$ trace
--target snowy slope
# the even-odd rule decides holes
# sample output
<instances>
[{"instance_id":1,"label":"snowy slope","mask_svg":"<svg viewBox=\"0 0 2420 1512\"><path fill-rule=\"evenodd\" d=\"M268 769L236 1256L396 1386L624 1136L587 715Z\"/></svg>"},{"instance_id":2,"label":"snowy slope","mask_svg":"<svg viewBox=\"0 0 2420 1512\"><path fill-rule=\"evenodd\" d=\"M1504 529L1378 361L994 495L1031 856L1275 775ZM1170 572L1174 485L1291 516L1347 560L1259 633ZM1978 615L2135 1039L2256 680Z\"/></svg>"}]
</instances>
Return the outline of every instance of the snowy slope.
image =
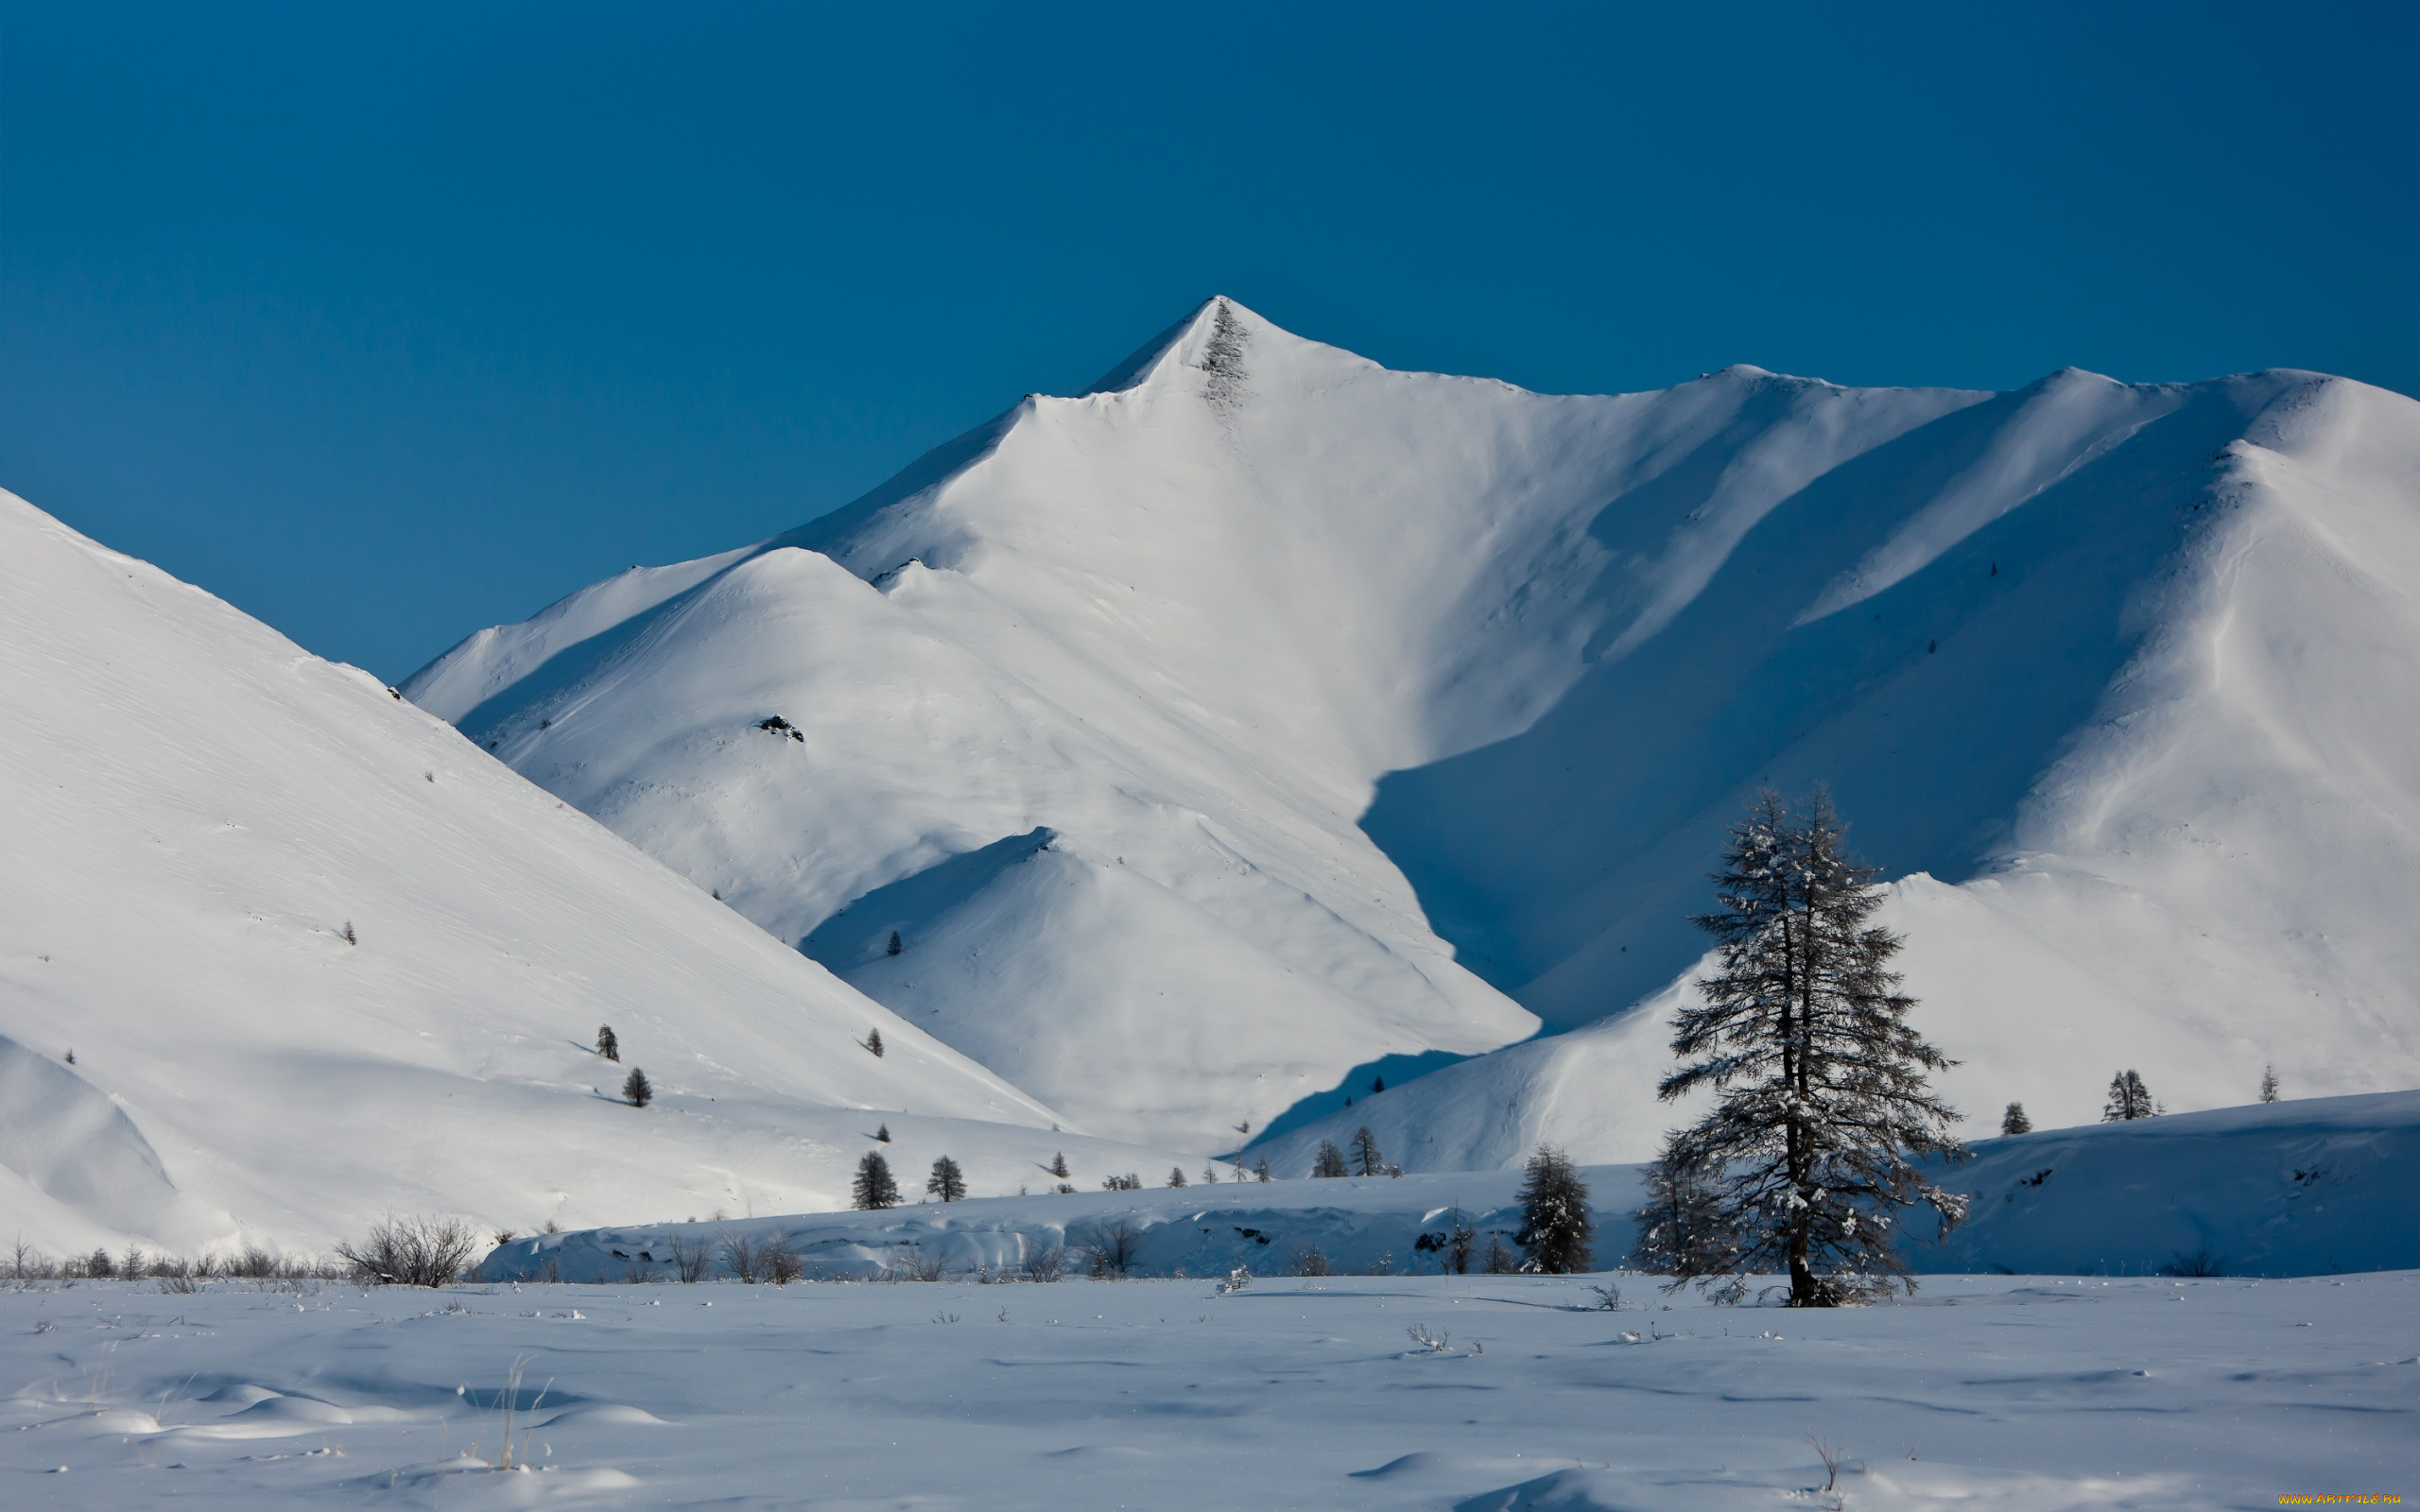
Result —
<instances>
[{"instance_id":1,"label":"snowy slope","mask_svg":"<svg viewBox=\"0 0 2420 1512\"><path fill-rule=\"evenodd\" d=\"M11 495L0 497L0 1234L57 1250L131 1239L190 1251L237 1239L321 1249L386 1211L460 1212L503 1227L835 1204L877 1123L889 1122L903 1177L945 1149L960 1157L977 1192L1016 1191L1058 1150L1106 1168L1174 1158L1052 1133L1054 1113L887 1012L356 670L322 662L210 595L86 540ZM583 1049L606 1022L659 1094L645 1111L610 1100L625 1072ZM878 1059L857 1042L878 1025L889 1048Z\"/></svg>"},{"instance_id":2,"label":"snowy slope","mask_svg":"<svg viewBox=\"0 0 2420 1512\"><path fill-rule=\"evenodd\" d=\"M2014 393L1854 389L1738 367L1655 394L1544 397L1488 381L1389 371L1214 301L1082 398L1030 398L843 511L751 550L599 584L525 625L480 632L406 686L503 758L946 1041L1107 1133L1198 1142L1259 1128L1309 1094L1523 1040L1533 1024L1593 1025L1666 988L1701 953L1688 924L1723 827L1756 785L1831 782L1867 855L1902 882L1893 906L1928 1026L1969 1061L1953 1091L1980 1114L2021 1096L2047 1121L2088 1116L2112 1062L2137 1065L2175 1108L2238 1101L2268 1060L2306 1093L2420 1082L2420 950L2405 921L2420 864L2420 405L2307 372L2135 387L2070 369ZM1645 1131L1597 1158L1637 1158L1666 1115L1630 1090L1661 1073L1660 1027L1623 1021L1517 1049L1431 1091L1404 1129L1449 1167L1593 1123ZM1610 1081L1578 1063L1615 1044L1634 1066Z\"/></svg>"}]
</instances>

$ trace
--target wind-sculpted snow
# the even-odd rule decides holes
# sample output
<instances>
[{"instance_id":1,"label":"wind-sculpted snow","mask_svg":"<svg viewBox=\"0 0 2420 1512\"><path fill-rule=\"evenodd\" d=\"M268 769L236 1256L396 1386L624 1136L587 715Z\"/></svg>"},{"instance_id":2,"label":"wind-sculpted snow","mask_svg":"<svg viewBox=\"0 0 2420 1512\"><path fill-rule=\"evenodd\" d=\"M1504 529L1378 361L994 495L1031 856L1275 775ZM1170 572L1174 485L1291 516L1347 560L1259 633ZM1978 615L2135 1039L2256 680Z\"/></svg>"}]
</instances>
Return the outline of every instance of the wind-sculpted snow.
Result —
<instances>
[{"instance_id":1,"label":"wind-sculpted snow","mask_svg":"<svg viewBox=\"0 0 2420 1512\"><path fill-rule=\"evenodd\" d=\"M1702 952L1690 924L1723 829L1758 786L1832 785L1859 849L1893 878L1920 1028L1961 1060L1951 1096L1979 1118L2016 1096L2054 1122L2086 1117L2114 1061L2135 1065L2177 1108L2238 1101L2269 1062L2306 1094L2420 1083L2420 946L2405 918L2420 869L2420 405L2365 386L2297 371L2138 387L2068 369L2014 393L1856 388L1736 367L1655 394L1564 397L1377 367L1214 301L1080 399L1031 398L840 512L747 551L589 590L524 626L484 630L406 685L484 746L949 1043L1105 1134L1222 1147L1337 1100L1373 1069L1498 1052L1505 1087L1617 1041L1641 1066L1563 1096L1643 1158L1667 1111L1635 1099L1665 1059L1654 1026L1632 1022ZM1519 1155L1501 1131L1580 1128L1523 1112L1447 1133L1443 1091L1409 1159L1448 1167ZM844 907L949 894L871 955ZM1054 838L1016 866L903 882L1041 830Z\"/></svg>"},{"instance_id":2,"label":"wind-sculpted snow","mask_svg":"<svg viewBox=\"0 0 2420 1512\"><path fill-rule=\"evenodd\" d=\"M1055 1153L1088 1167L1162 1169L1194 1152L1122 1145L1051 1128L1057 1115L849 988L357 671L320 661L210 595L89 541L9 494L0 498L0 1240L81 1253L99 1244L197 1252L248 1243L323 1250L388 1211L460 1213L490 1228L833 1204L863 1152L887 1148L908 1176L948 1152L982 1194L1037 1184ZM630 1068L643 1065L657 1091L644 1111L618 1100ZM622 1065L587 1048L607 1022L619 1033ZM859 1042L877 1028L888 1052L877 1058Z\"/></svg>"},{"instance_id":3,"label":"wind-sculpted snow","mask_svg":"<svg viewBox=\"0 0 2420 1512\"><path fill-rule=\"evenodd\" d=\"M0 1290L0 1466L13 1508L639 1507L950 1509L1047 1512L1117 1505L1221 1512L1305 1506L1348 1512L1750 1512L1840 1505L1860 1512L2184 1512L2410 1494L2420 1277L2410 1272L2309 1280L1940 1278L1905 1304L1810 1312L1719 1307L1623 1277L1617 1312L1602 1309L1599 1277L1265 1278L1226 1292L1205 1280L1028 1284L540 1285L269 1291L219 1282L184 1296L114 1282Z\"/></svg>"}]
</instances>

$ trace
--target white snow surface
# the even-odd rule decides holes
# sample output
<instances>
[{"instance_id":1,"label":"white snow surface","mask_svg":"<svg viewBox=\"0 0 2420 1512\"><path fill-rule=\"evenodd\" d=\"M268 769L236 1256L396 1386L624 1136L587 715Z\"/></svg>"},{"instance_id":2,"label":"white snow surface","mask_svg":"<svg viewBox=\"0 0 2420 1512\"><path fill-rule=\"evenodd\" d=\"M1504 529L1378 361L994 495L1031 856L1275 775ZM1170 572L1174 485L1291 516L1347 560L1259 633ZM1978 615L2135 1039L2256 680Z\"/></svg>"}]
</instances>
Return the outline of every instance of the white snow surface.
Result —
<instances>
[{"instance_id":1,"label":"white snow surface","mask_svg":"<svg viewBox=\"0 0 2420 1512\"><path fill-rule=\"evenodd\" d=\"M1967 1162L1931 1173L1945 1188L1970 1197L1970 1217L1943 1240L1921 1207L1901 1252L1915 1272L2146 1275L2180 1270L2273 1277L2420 1267L2420 1091L2254 1105L1978 1141ZM1138 1192L1106 1191L696 1224L648 1224L528 1237L493 1249L480 1270L487 1280L607 1281L668 1278L676 1245L710 1256L715 1274L727 1274L726 1243L788 1247L814 1276L873 1279L936 1263L951 1274L1017 1275L1034 1256L1060 1248L1078 1265L1113 1227L1130 1229L1131 1266L1140 1275L1291 1274L1312 1249L1340 1271L1433 1275L1445 1267L1438 1241L1461 1214L1481 1255L1493 1240L1517 1249L1521 1171L1501 1169L1308 1179L1306 1150L1275 1179ZM1641 1166L1585 1165L1599 1268L1616 1268L1635 1245Z\"/></svg>"},{"instance_id":2,"label":"white snow surface","mask_svg":"<svg viewBox=\"0 0 2420 1512\"><path fill-rule=\"evenodd\" d=\"M684 1507L1014 1512L1079 1507L1401 1509L1406 1512L1725 1512L1841 1505L1862 1512L2266 1509L2293 1495L2408 1496L2419 1474L2420 1272L2294 1281L1939 1278L1909 1303L1824 1312L1718 1307L1625 1277L1619 1312L1598 1311L1593 1280L1512 1277L1265 1280L1222 1296L1205 1280L1111 1283L544 1286L276 1291L218 1282L181 1297L116 1281L0 1291L0 1474L11 1508ZM1839 1461L1832 1495L1812 1436Z\"/></svg>"},{"instance_id":3,"label":"white snow surface","mask_svg":"<svg viewBox=\"0 0 2420 1512\"><path fill-rule=\"evenodd\" d=\"M1440 1086L1406 1160L1442 1169L1513 1160L1532 1137L1570 1141L1593 1160L1642 1159L1665 1115L1635 1093L1668 1064L1657 1000L1699 957L1704 871L1751 791L1827 782L1888 877L1921 1027L1963 1062L1947 1088L1980 1133L2017 1097L2046 1125L2090 1118L2111 1071L2132 1064L2175 1109L2240 1102L2268 1062L2302 1095L2420 1083L2420 404L2353 382L2294 371L2140 387L2067 369L2014 393L1846 387L1737 367L1660 393L1558 398L1481 380L1391 371L1214 300L1083 397L1032 397L846 509L748 550L598 584L524 625L482 631L406 684L429 710L924 1028L1101 1133L1202 1147L1334 1106L1375 1071L1403 1076L1551 1029L1590 1028L1499 1053L1484 1097Z\"/></svg>"},{"instance_id":4,"label":"white snow surface","mask_svg":"<svg viewBox=\"0 0 2420 1512\"><path fill-rule=\"evenodd\" d=\"M322 662L209 594L83 538L11 494L0 497L0 1236L57 1252L133 1242L192 1253L247 1244L323 1251L386 1211L461 1213L489 1228L833 1206L882 1122L906 1181L940 1152L957 1155L977 1192L1012 1192L1060 1148L1079 1163L1164 1170L1181 1155L1052 1132L1057 1114L891 1014L355 669ZM657 1097L644 1111L615 1101L630 1066L646 1069ZM622 1066L587 1050L602 1022L619 1032ZM878 1059L858 1042L878 1027L889 1050Z\"/></svg>"}]
</instances>

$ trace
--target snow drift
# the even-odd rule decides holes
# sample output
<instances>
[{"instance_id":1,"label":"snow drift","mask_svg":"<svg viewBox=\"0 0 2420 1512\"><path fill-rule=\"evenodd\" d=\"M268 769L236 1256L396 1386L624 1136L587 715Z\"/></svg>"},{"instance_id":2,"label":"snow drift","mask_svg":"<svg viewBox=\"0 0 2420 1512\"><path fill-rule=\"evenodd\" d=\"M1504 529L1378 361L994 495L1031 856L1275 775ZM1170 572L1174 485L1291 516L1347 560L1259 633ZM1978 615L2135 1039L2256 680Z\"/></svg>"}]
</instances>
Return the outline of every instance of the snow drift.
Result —
<instances>
[{"instance_id":1,"label":"snow drift","mask_svg":"<svg viewBox=\"0 0 2420 1512\"><path fill-rule=\"evenodd\" d=\"M1972 1197L1971 1218L1940 1242L1930 1224L1917 1224L1902 1253L1917 1273L2296 1276L2420 1267L2420 1091L2241 1107L1983 1141L1944 1184ZM1076 1270L1119 1228L1135 1275L1291 1275L1313 1250L1342 1273L1438 1274L1443 1263L1440 1242L1459 1221L1474 1229L1476 1250L1517 1244L1519 1171L1492 1170L1374 1177L1278 1180L1134 1193L1100 1192L691 1225L650 1225L532 1237L495 1248L481 1264L482 1280L667 1280L676 1244L711 1257L710 1276L727 1275L726 1242L789 1246L814 1277L869 1279L909 1274L916 1264L1016 1279L1035 1256L1066 1249ZM1616 1269L1637 1240L1634 1214L1644 1196L1640 1166L1583 1166L1596 1224L1596 1265Z\"/></svg>"},{"instance_id":2,"label":"snow drift","mask_svg":"<svg viewBox=\"0 0 2420 1512\"><path fill-rule=\"evenodd\" d=\"M757 546L597 584L523 625L482 631L410 679L406 691L516 766L943 1040L1106 1133L1196 1144L1292 1127L1388 1068L1396 1144L1431 1168L1499 1163L1546 1136L1602 1160L1643 1157L1668 1110L1636 1101L1665 1057L1640 1009L1699 956L1689 925L1723 828L1756 786L1831 783L1862 850L1893 877L1921 1026L1963 1061L1950 1094L1979 1116L2018 1096L2048 1123L2089 1117L2111 1065L2135 1064L2176 1108L2238 1101L2271 1061L2297 1092L2355 1092L2420 1082L2420 950L2406 919L2420 870L2420 405L2360 384L2294 371L2138 387L2068 369L2014 393L1853 388L1737 367L1657 393L1558 398L1487 381L1390 371L1215 300L1079 399L1030 398L843 510ZM1406 1086L1400 1075L1526 1040L1537 1016L1563 1033Z\"/></svg>"},{"instance_id":3,"label":"snow drift","mask_svg":"<svg viewBox=\"0 0 2420 1512\"><path fill-rule=\"evenodd\" d=\"M577 812L541 792L358 670L320 661L212 596L86 540L11 495L0 494L0 830L9 840L0 881L0 1235L58 1250L133 1241L188 1251L243 1242L322 1248L387 1211L461 1212L492 1227L833 1204L883 1122L905 1176L947 1150L980 1192L1016 1191L1058 1151L1105 1168L1176 1158L1051 1131L1056 1114L891 1015ZM616 1101L625 1071L585 1049L606 1022L658 1091L644 1111ZM889 1052L877 1059L859 1041L878 1027Z\"/></svg>"}]
</instances>

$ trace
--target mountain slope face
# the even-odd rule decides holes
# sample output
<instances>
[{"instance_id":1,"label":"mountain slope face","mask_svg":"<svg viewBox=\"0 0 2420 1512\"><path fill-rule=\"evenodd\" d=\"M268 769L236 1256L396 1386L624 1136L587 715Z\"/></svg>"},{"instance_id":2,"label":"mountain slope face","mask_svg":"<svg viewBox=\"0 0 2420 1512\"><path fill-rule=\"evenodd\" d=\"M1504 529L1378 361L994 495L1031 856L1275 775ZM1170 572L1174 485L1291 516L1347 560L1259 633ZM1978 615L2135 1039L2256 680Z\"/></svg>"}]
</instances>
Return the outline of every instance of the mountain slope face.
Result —
<instances>
[{"instance_id":1,"label":"mountain slope face","mask_svg":"<svg viewBox=\"0 0 2420 1512\"><path fill-rule=\"evenodd\" d=\"M1019 1191L1062 1148L1089 1177L1173 1157L1053 1133L1054 1113L881 1008L356 670L321 662L214 597L84 539L10 494L0 497L0 1232L52 1250L136 1242L188 1251L242 1242L321 1249L385 1212L460 1212L493 1227L838 1207L870 1134L887 1121L903 1179L943 1150L958 1155L979 1194ZM643 1065L657 1091L645 1110L615 1101L629 1065ZM601 1021L618 1030L624 1066L588 1051ZM878 1026L889 1053L876 1058L857 1042Z\"/></svg>"},{"instance_id":2,"label":"mountain slope face","mask_svg":"<svg viewBox=\"0 0 2420 1512\"><path fill-rule=\"evenodd\" d=\"M1208 1140L1398 1063L1434 1064L1552 1029L1597 1023L1668 987L1700 954L1687 923L1725 825L1757 785L1831 782L1870 858L1899 878L1912 984L1996 1095L2058 1097L2127 1053L2176 1104L2237 1102L2264 1057L2302 1069L2306 1090L2363 1091L2418 1072L2410 933L2389 919L2420 878L2413 734L2415 405L2357 384L2284 371L2184 386L2128 386L2068 370L2015 393L1855 389L1737 368L1656 394L1544 397L1488 381L1389 371L1215 300L1080 399L1032 398L844 510L752 549L600 583L524 625L481 632L407 683L412 697L896 1010L1029 1091L1120 1136ZM1383 1104L1474 1109L1462 1135L1402 1125L1418 1163L1495 1163L1582 1103L1610 1142L1587 1159L1636 1159L1667 1113L1634 1095L1663 1069L1658 1031L1631 1015L1399 1086ZM1620 1038L1630 1082L1572 1074L1561 1104L1521 1071Z\"/></svg>"}]
</instances>

